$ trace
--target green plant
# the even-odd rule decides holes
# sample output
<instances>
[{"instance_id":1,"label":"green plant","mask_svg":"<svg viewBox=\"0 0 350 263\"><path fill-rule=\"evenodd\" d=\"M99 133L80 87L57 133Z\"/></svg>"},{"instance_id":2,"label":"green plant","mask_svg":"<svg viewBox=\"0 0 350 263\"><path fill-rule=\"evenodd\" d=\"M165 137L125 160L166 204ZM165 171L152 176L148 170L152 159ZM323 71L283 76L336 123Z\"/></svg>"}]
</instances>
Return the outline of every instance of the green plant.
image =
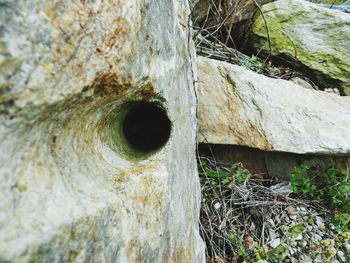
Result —
<instances>
[{"instance_id":1,"label":"green plant","mask_svg":"<svg viewBox=\"0 0 350 263\"><path fill-rule=\"evenodd\" d=\"M235 180L237 180L238 183L243 183L248 180L249 180L250 176L251 176L250 172L246 169L245 169L241 163L236 163L238 164L234 164L231 168L231 170L234 176Z\"/></svg>"},{"instance_id":2,"label":"green plant","mask_svg":"<svg viewBox=\"0 0 350 263\"><path fill-rule=\"evenodd\" d=\"M250 56L252 57L247 57L242 60L242 65L248 69L253 70L251 71L256 71L256 72L266 67L266 66L259 58L254 55Z\"/></svg>"},{"instance_id":3,"label":"green plant","mask_svg":"<svg viewBox=\"0 0 350 263\"><path fill-rule=\"evenodd\" d=\"M248 180L249 179L251 175L249 171L243 167L244 166L240 163L235 164L229 169L217 166L214 168L210 165L208 161L204 159L200 159L198 167L199 167L199 173L200 177L207 177L211 178L216 179L227 185L231 185L236 183L241 184Z\"/></svg>"},{"instance_id":4,"label":"green plant","mask_svg":"<svg viewBox=\"0 0 350 263\"><path fill-rule=\"evenodd\" d=\"M215 179L222 180L226 178L230 175L230 172L222 169L217 168L215 169L210 167L209 163L205 159L201 159L200 158L198 167L199 172L199 176L203 177L207 177Z\"/></svg>"},{"instance_id":5,"label":"green plant","mask_svg":"<svg viewBox=\"0 0 350 263\"><path fill-rule=\"evenodd\" d=\"M349 261L350 263L350 250L347 250L345 253L345 255L348 263Z\"/></svg>"},{"instance_id":6,"label":"green plant","mask_svg":"<svg viewBox=\"0 0 350 263\"><path fill-rule=\"evenodd\" d=\"M295 193L307 194L311 194L317 189L316 185L312 184L307 176L308 176L309 167L305 165L301 165L293 168L291 172L290 181L291 190Z\"/></svg>"},{"instance_id":7,"label":"green plant","mask_svg":"<svg viewBox=\"0 0 350 263\"><path fill-rule=\"evenodd\" d=\"M338 232L345 232L349 230L349 226L350 216L347 214L343 213L341 214L337 214L333 216L332 221L332 222L336 228Z\"/></svg>"},{"instance_id":8,"label":"green plant","mask_svg":"<svg viewBox=\"0 0 350 263\"><path fill-rule=\"evenodd\" d=\"M323 203L327 204L329 208L345 213L350 212L350 179L348 175L336 171L334 167L330 167L324 171L312 171L307 165L301 165L293 168L290 174L290 187L293 192L297 194L302 194L316 200L322 201Z\"/></svg>"},{"instance_id":9,"label":"green plant","mask_svg":"<svg viewBox=\"0 0 350 263\"><path fill-rule=\"evenodd\" d=\"M275 262L284 262L285 258L287 257L289 253L288 248L285 244L281 244L274 249L273 249L268 252L268 257L269 261L274 263Z\"/></svg>"},{"instance_id":10,"label":"green plant","mask_svg":"<svg viewBox=\"0 0 350 263\"><path fill-rule=\"evenodd\" d=\"M322 187L319 191L320 198L326 201L332 209L336 209L342 212L350 212L350 180L349 176L347 176L341 173L337 173L333 167L330 167L327 171L325 176L321 178Z\"/></svg>"}]
</instances>

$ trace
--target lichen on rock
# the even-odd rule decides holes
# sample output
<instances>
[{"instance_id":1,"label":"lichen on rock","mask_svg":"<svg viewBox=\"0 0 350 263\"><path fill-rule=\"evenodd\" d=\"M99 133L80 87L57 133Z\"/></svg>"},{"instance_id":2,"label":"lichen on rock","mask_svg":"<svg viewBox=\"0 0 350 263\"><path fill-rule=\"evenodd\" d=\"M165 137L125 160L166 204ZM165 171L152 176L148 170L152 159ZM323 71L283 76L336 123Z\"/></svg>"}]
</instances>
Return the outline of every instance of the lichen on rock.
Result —
<instances>
[{"instance_id":1,"label":"lichen on rock","mask_svg":"<svg viewBox=\"0 0 350 263\"><path fill-rule=\"evenodd\" d=\"M338 88L343 95L350 95L350 80L349 76L350 60L348 55L350 38L350 16L340 11L322 7L305 1L299 0L292 1L284 0L279 0L262 6L263 16L257 13L252 26L251 42L255 51L261 51L266 54L270 54L276 59L293 66L304 72L312 79L317 82L320 87L327 88Z\"/></svg>"}]
</instances>

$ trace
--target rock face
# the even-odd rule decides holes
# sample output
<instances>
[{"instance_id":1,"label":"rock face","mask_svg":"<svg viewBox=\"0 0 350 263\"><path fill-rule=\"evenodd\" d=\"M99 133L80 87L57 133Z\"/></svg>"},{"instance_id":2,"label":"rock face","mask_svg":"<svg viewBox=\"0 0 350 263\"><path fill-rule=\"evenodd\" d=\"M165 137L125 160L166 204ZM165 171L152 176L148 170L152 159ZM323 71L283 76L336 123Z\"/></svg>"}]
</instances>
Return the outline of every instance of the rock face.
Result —
<instances>
[{"instance_id":1,"label":"rock face","mask_svg":"<svg viewBox=\"0 0 350 263\"><path fill-rule=\"evenodd\" d=\"M196 170L195 149L196 126L192 43L189 39L188 18L189 11L186 1L150 1L146 0L98 1L32 1L18 0L0 4L1 19L0 36L0 236L0 262L204 262L204 248L198 232L200 188Z\"/></svg>"},{"instance_id":2,"label":"rock face","mask_svg":"<svg viewBox=\"0 0 350 263\"><path fill-rule=\"evenodd\" d=\"M294 153L332 154L339 155L350 153L350 98L303 88L290 81L269 78L265 76L257 74L242 67L222 62L199 57L198 64L199 89L198 91L199 141L203 143L241 145L268 151L280 151Z\"/></svg>"},{"instance_id":3,"label":"rock face","mask_svg":"<svg viewBox=\"0 0 350 263\"><path fill-rule=\"evenodd\" d=\"M268 33L271 44L271 52L272 56L290 64L303 71L320 86L324 88L338 88L343 95L350 95L350 59L349 55L350 31L350 15L341 11L327 8L301 0L279 0L265 5L262 8L268 28ZM270 53L269 44L265 23L262 16L258 15L255 19L252 28L252 35L250 41L253 45L254 50L258 51L262 50L266 54Z\"/></svg>"}]
</instances>

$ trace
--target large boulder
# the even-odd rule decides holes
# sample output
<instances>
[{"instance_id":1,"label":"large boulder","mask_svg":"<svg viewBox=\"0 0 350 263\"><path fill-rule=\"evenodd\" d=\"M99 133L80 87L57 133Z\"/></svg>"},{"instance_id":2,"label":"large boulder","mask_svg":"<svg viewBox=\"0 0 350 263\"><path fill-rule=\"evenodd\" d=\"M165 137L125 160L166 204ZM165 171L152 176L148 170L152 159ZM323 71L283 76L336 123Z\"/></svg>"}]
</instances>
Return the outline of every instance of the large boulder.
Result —
<instances>
[{"instance_id":1,"label":"large boulder","mask_svg":"<svg viewBox=\"0 0 350 263\"><path fill-rule=\"evenodd\" d=\"M350 97L343 97L333 94L304 88L290 81L270 78L253 72L242 67L206 58L198 57L198 68L199 86L198 91L199 141L203 143L237 145L268 151L278 151L294 153L303 153L341 155L350 154Z\"/></svg>"},{"instance_id":2,"label":"large boulder","mask_svg":"<svg viewBox=\"0 0 350 263\"><path fill-rule=\"evenodd\" d=\"M280 62L288 64L304 72L321 87L326 88L338 88L343 95L350 95L350 58L349 54L350 32L350 15L339 10L334 10L301 0L279 0L272 3L267 4L262 7L263 15L257 14L253 23L251 37L249 42L255 51L267 54L271 53L272 57Z\"/></svg>"},{"instance_id":3,"label":"large boulder","mask_svg":"<svg viewBox=\"0 0 350 263\"><path fill-rule=\"evenodd\" d=\"M55 1L35 0L19 0L0 3L1 22L0 38L0 262L204 262L204 246L199 236L198 226L200 191L195 159L196 113L193 67L193 49L188 26L189 9L186 1L150 1L146 0L96 1L61 0Z\"/></svg>"}]
</instances>

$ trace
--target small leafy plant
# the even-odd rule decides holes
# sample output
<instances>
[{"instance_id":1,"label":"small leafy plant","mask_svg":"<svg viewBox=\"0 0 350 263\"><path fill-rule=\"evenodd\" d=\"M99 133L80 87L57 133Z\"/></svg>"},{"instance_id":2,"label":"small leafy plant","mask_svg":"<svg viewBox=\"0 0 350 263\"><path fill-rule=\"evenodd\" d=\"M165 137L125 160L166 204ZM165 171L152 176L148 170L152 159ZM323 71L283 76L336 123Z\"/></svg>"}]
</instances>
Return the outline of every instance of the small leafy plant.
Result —
<instances>
[{"instance_id":1,"label":"small leafy plant","mask_svg":"<svg viewBox=\"0 0 350 263\"><path fill-rule=\"evenodd\" d=\"M313 193L316 189L316 185L312 184L308 176L309 167L305 165L301 165L293 168L291 172L290 181L291 190L295 193L300 194L308 194L312 195Z\"/></svg>"},{"instance_id":2,"label":"small leafy plant","mask_svg":"<svg viewBox=\"0 0 350 263\"><path fill-rule=\"evenodd\" d=\"M232 173L233 171L234 176L238 183L243 183L248 180L249 180L250 176L251 176L250 172L246 169L245 169L241 163L236 163L238 164L234 164L231 168Z\"/></svg>"},{"instance_id":3,"label":"small leafy plant","mask_svg":"<svg viewBox=\"0 0 350 263\"><path fill-rule=\"evenodd\" d=\"M242 64L246 68L251 70L257 72L266 67L266 66L257 56L253 55L250 57L246 57L248 58L243 59Z\"/></svg>"},{"instance_id":4,"label":"small leafy plant","mask_svg":"<svg viewBox=\"0 0 350 263\"><path fill-rule=\"evenodd\" d=\"M329 208L341 212L346 213L350 212L350 178L349 176L335 170L334 167L330 167L324 171L313 171L305 164L293 168L290 174L290 189L296 194L301 194L316 200L321 201L328 205Z\"/></svg>"},{"instance_id":5,"label":"small leafy plant","mask_svg":"<svg viewBox=\"0 0 350 263\"><path fill-rule=\"evenodd\" d=\"M207 160L203 159L201 159L200 158L198 168L199 166L199 175L202 177L207 177L215 179L222 180L226 178L230 175L230 172L216 167L211 167Z\"/></svg>"},{"instance_id":6,"label":"small leafy plant","mask_svg":"<svg viewBox=\"0 0 350 263\"><path fill-rule=\"evenodd\" d=\"M340 214L335 214L332 219L332 222L335 227L339 233L342 233L350 230L349 229L350 215L348 214L342 213Z\"/></svg>"},{"instance_id":7,"label":"small leafy plant","mask_svg":"<svg viewBox=\"0 0 350 263\"><path fill-rule=\"evenodd\" d=\"M236 184L241 184L245 182L249 179L251 175L249 171L243 167L242 163L237 163L233 165L230 169L218 166L211 166L209 162L208 162L204 159L200 159L199 162L199 173L200 177L207 177L218 180L225 184L229 185Z\"/></svg>"}]
</instances>

